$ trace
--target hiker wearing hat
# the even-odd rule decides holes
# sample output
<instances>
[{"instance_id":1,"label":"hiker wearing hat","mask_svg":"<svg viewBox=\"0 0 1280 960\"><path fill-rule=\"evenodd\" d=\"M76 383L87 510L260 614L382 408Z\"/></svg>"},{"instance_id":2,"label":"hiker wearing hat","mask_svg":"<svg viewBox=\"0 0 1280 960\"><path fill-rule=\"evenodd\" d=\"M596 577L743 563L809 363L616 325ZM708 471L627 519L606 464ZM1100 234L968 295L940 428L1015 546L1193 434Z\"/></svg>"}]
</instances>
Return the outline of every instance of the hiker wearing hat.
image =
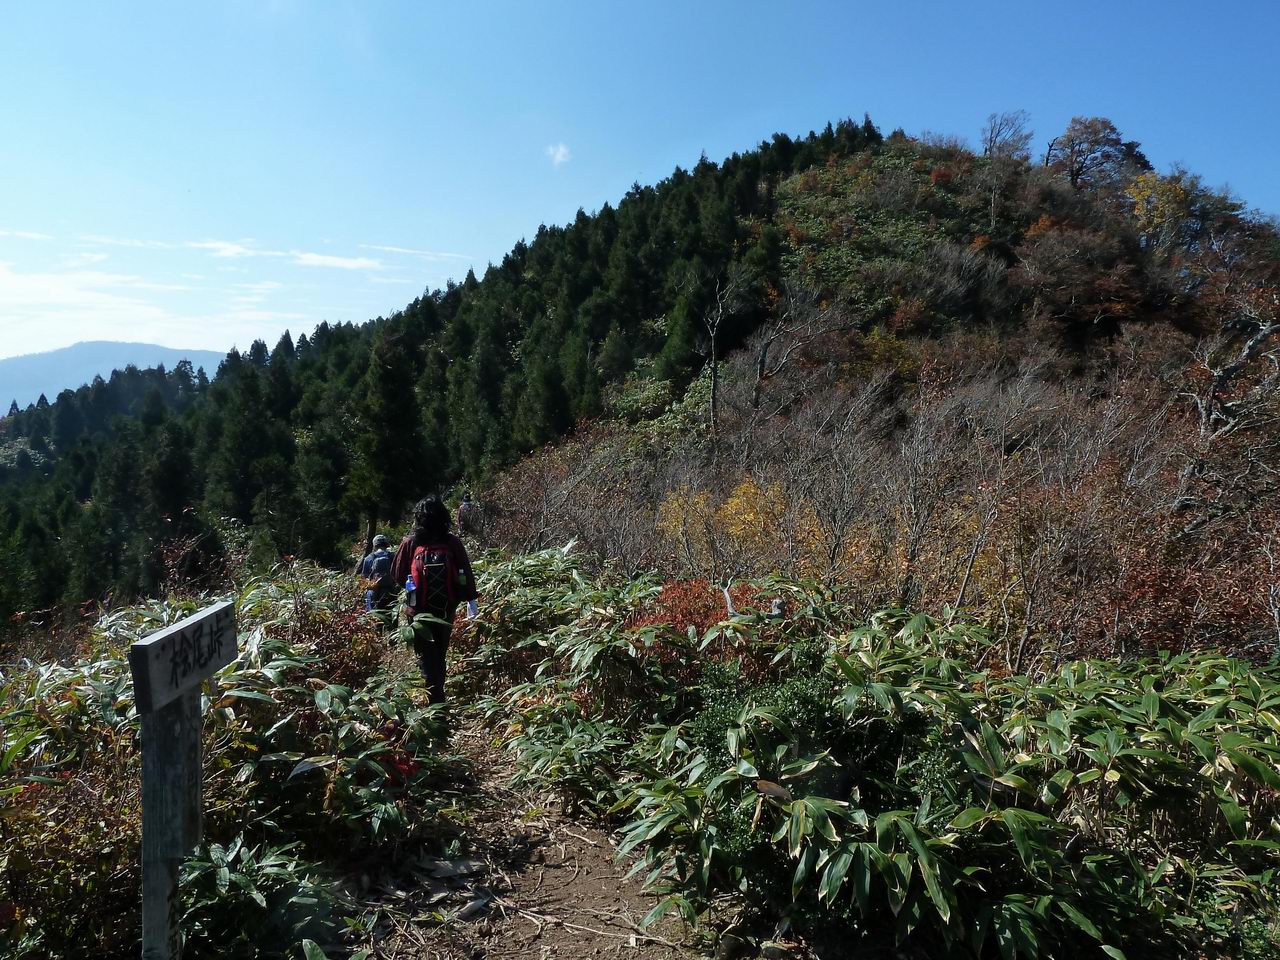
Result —
<instances>
[{"instance_id":1,"label":"hiker wearing hat","mask_svg":"<svg viewBox=\"0 0 1280 960\"><path fill-rule=\"evenodd\" d=\"M373 551L364 558L359 569L359 576L363 578L367 584L365 592L365 610L384 613L390 609L394 587L391 572L393 557L389 550L389 540L379 533L373 540Z\"/></svg>"},{"instance_id":2,"label":"hiker wearing hat","mask_svg":"<svg viewBox=\"0 0 1280 960\"><path fill-rule=\"evenodd\" d=\"M460 532L474 534L476 530L477 509L470 492L465 492L457 510L457 527Z\"/></svg>"}]
</instances>

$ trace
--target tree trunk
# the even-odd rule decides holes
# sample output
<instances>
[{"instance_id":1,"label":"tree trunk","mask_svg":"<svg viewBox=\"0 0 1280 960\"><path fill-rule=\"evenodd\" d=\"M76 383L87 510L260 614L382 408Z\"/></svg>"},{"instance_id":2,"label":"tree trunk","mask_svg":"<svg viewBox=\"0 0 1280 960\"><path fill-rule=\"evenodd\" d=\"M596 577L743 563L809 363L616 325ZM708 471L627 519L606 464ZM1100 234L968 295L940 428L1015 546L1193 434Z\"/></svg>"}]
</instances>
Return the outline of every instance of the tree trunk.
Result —
<instances>
[{"instance_id":1,"label":"tree trunk","mask_svg":"<svg viewBox=\"0 0 1280 960\"><path fill-rule=\"evenodd\" d=\"M718 410L718 367L715 346L713 337L711 352L711 386L710 409L710 426L712 435L715 436L717 432Z\"/></svg>"},{"instance_id":2,"label":"tree trunk","mask_svg":"<svg viewBox=\"0 0 1280 960\"><path fill-rule=\"evenodd\" d=\"M376 515L371 514L367 519L363 555L365 557L369 556L373 549L373 540L376 533L377 519Z\"/></svg>"},{"instance_id":3,"label":"tree trunk","mask_svg":"<svg viewBox=\"0 0 1280 960\"><path fill-rule=\"evenodd\" d=\"M767 339L762 344L756 366L756 376L752 394L752 411L758 411L764 377L767 365L767 358L770 347L771 341Z\"/></svg>"},{"instance_id":4,"label":"tree trunk","mask_svg":"<svg viewBox=\"0 0 1280 960\"><path fill-rule=\"evenodd\" d=\"M956 599L953 604L953 615L961 606L970 581L977 557L987 537L987 531L996 518L997 512L994 507L988 511L985 520L974 541L968 556L963 577Z\"/></svg>"}]
</instances>

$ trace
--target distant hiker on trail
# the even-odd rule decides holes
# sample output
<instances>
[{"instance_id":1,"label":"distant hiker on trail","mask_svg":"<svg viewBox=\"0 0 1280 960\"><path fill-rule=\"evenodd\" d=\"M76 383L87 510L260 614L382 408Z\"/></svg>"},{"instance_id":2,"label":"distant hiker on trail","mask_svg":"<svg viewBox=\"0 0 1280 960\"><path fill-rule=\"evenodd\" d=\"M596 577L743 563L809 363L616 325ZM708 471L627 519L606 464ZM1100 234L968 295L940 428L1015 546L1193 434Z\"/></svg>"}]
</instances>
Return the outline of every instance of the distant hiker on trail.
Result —
<instances>
[{"instance_id":1,"label":"distant hiker on trail","mask_svg":"<svg viewBox=\"0 0 1280 960\"><path fill-rule=\"evenodd\" d=\"M383 535L379 534L373 540L373 551L363 558L357 575L372 583L365 590L365 611L387 611L390 607L395 583L391 575L393 557L389 550L389 540Z\"/></svg>"},{"instance_id":2,"label":"distant hiker on trail","mask_svg":"<svg viewBox=\"0 0 1280 960\"><path fill-rule=\"evenodd\" d=\"M419 502L414 509L414 532L400 543L392 567L392 581L406 589L406 606L410 619L426 613L439 621L416 624L412 643L434 704L444 700L446 655L456 608L460 602L467 601L469 618L477 614L477 592L470 562L462 542L450 532L451 520L447 507L438 498L430 497Z\"/></svg>"},{"instance_id":3,"label":"distant hiker on trail","mask_svg":"<svg viewBox=\"0 0 1280 960\"><path fill-rule=\"evenodd\" d=\"M457 509L457 527L461 533L475 533L478 506L473 502L470 491L463 494L462 500Z\"/></svg>"}]
</instances>

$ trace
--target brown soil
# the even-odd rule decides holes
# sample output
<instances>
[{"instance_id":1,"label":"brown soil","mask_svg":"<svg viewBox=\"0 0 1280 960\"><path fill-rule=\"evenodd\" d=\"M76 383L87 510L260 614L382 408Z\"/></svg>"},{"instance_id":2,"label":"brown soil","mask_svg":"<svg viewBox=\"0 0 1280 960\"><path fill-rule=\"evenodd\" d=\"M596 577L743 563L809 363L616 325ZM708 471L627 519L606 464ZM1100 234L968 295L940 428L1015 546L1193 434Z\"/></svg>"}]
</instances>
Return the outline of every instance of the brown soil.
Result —
<instances>
[{"instance_id":1,"label":"brown soil","mask_svg":"<svg viewBox=\"0 0 1280 960\"><path fill-rule=\"evenodd\" d=\"M510 759L492 744L492 735L471 721L454 735L451 747L460 754L466 775L455 784L457 803L454 814L465 831L465 853L454 859L422 858L410 870L412 877L376 892L380 918L369 943L370 957L393 960L480 960L630 957L663 960L698 957L686 930L678 920L666 919L647 930L638 925L658 900L641 890L640 878L626 878L631 864L619 862L609 834L597 826L561 812L552 800L508 788L514 772Z\"/></svg>"}]
</instances>

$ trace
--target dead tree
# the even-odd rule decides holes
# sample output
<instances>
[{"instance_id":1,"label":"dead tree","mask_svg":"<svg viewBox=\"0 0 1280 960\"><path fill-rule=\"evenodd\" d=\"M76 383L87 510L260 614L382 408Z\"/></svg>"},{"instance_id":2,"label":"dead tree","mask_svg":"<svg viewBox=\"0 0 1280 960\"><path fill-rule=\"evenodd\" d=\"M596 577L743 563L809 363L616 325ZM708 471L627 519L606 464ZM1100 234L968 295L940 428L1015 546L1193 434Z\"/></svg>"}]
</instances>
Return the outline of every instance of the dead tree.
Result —
<instances>
[{"instance_id":1,"label":"dead tree","mask_svg":"<svg viewBox=\"0 0 1280 960\"><path fill-rule=\"evenodd\" d=\"M717 434L719 415L719 351L721 330L726 321L742 309L755 278L753 272L746 264L734 262L716 280L712 303L702 316L702 323L706 338L706 351L711 372L711 392L709 406L709 426L713 437Z\"/></svg>"},{"instance_id":2,"label":"dead tree","mask_svg":"<svg viewBox=\"0 0 1280 960\"><path fill-rule=\"evenodd\" d=\"M821 303L814 292L787 281L784 285L784 301L782 309L764 325L761 332L750 409L758 412L764 382L776 376L811 344L822 336L852 327L853 319L841 306L833 303Z\"/></svg>"}]
</instances>

